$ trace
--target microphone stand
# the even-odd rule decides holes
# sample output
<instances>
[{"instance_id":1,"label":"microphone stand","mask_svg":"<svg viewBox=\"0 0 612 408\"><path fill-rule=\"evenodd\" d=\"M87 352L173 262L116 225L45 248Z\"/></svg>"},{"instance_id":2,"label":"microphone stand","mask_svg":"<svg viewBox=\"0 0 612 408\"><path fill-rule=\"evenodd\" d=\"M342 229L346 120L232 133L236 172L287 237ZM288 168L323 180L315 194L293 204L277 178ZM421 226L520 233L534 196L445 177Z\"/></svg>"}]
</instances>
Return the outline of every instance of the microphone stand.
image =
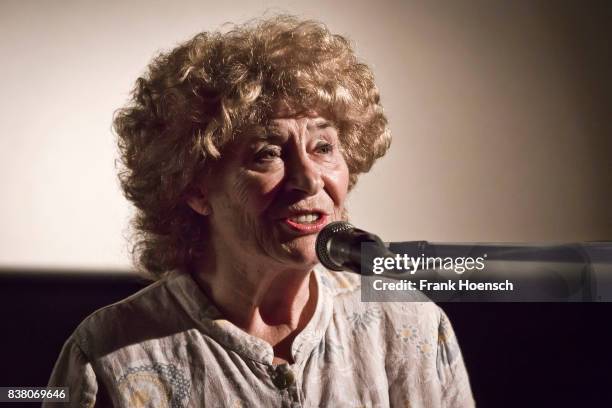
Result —
<instances>
[{"instance_id":1,"label":"microphone stand","mask_svg":"<svg viewBox=\"0 0 612 408\"><path fill-rule=\"evenodd\" d=\"M372 288L376 280L396 280L415 287L434 301L456 301L460 302L483 301L500 302L605 302L612 301L612 242L596 242L565 244L507 244L485 243L462 244L452 243L430 243L426 241L411 241L407 242L392 242L387 245L387 257L406 255L415 259L434 260L434 266L443 264L440 260L482 259L483 269L465 269L459 273L452 269L429 268L423 263L418 269L401 270L385 268L384 273L374 273L374 258L381 256L381 249L374 243L363 243L359 270L352 264L350 270L363 275L365 290L362 294L363 300L382 300L380 293ZM503 291L457 290L460 281L474 286L483 283L495 284L510 283L513 290ZM391 301L405 300L406 293L384 291ZM438 290L436 284L443 284L455 288L450 290ZM429 286L421 285L424 280Z\"/></svg>"}]
</instances>

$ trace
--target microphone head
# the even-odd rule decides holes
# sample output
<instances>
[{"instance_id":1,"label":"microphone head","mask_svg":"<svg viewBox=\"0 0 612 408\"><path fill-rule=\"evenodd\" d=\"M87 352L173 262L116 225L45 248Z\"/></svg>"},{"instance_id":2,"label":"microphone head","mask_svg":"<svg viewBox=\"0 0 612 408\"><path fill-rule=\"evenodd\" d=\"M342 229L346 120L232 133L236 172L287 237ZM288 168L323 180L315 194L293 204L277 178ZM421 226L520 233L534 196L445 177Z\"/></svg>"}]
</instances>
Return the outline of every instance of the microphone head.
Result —
<instances>
[{"instance_id":1,"label":"microphone head","mask_svg":"<svg viewBox=\"0 0 612 408\"><path fill-rule=\"evenodd\" d=\"M317 237L316 244L316 253L323 266L331 270L338 271L342 271L346 269L343 266L335 262L330 255L330 245L333 238L335 236L339 233L356 229L353 225L344 221L337 221L329 224L320 231Z\"/></svg>"}]
</instances>

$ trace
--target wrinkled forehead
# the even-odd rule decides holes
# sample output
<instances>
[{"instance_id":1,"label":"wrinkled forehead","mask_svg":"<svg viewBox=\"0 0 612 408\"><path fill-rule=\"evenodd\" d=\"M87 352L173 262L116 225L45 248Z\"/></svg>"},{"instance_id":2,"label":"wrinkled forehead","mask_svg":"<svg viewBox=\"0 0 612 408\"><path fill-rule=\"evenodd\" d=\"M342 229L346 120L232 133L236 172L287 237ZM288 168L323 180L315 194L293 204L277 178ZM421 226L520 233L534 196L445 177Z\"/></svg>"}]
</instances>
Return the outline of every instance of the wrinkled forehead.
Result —
<instances>
[{"instance_id":1,"label":"wrinkled forehead","mask_svg":"<svg viewBox=\"0 0 612 408\"><path fill-rule=\"evenodd\" d=\"M333 121L334 119L332 111L329 107L321 106L302 106L297 102L284 99L275 102L272 106L272 108L268 115L268 121L272 121L276 119L287 119L310 118L315 118L322 117L329 121Z\"/></svg>"},{"instance_id":2,"label":"wrinkled forehead","mask_svg":"<svg viewBox=\"0 0 612 408\"><path fill-rule=\"evenodd\" d=\"M321 130L335 137L336 131L333 123L315 113L307 116L302 115L285 117L271 118L266 124L253 126L248 129L236 143L245 144L266 141L278 143L285 141L292 136L300 138L305 137L313 137L320 134Z\"/></svg>"},{"instance_id":3,"label":"wrinkled forehead","mask_svg":"<svg viewBox=\"0 0 612 408\"><path fill-rule=\"evenodd\" d=\"M299 107L296 103L290 102L286 100L280 100L275 103L272 107L269 119L272 121L275 119L300 118L305 117L315 117L320 116L316 109L312 108Z\"/></svg>"},{"instance_id":4,"label":"wrinkled forehead","mask_svg":"<svg viewBox=\"0 0 612 408\"><path fill-rule=\"evenodd\" d=\"M233 136L226 145L222 147L222 152L235 151L238 146L250 143L254 140L259 140L272 138L276 138L291 131L296 132L295 126L299 127L310 132L330 127L337 129L337 124L327 108L323 107L304 107L296 100L289 98L283 98L275 101L268 106L257 119L251 122L244 123L234 132Z\"/></svg>"}]
</instances>

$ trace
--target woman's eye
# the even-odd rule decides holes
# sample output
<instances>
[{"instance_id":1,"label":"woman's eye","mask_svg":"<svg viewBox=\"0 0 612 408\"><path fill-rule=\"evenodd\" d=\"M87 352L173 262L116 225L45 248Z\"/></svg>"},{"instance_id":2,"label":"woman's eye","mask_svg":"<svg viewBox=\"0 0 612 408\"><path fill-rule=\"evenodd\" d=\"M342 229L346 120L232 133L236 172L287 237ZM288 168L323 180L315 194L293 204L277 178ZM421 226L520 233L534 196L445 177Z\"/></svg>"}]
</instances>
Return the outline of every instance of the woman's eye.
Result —
<instances>
[{"instance_id":1,"label":"woman's eye","mask_svg":"<svg viewBox=\"0 0 612 408\"><path fill-rule=\"evenodd\" d=\"M331 143L323 142L325 143L320 143L316 146L316 150L318 153L325 154L329 154L333 152L334 148L334 147Z\"/></svg>"},{"instance_id":2,"label":"woman's eye","mask_svg":"<svg viewBox=\"0 0 612 408\"><path fill-rule=\"evenodd\" d=\"M255 156L255 161L258 162L264 162L273 160L281 156L279 149L270 148L266 148L258 152Z\"/></svg>"}]
</instances>

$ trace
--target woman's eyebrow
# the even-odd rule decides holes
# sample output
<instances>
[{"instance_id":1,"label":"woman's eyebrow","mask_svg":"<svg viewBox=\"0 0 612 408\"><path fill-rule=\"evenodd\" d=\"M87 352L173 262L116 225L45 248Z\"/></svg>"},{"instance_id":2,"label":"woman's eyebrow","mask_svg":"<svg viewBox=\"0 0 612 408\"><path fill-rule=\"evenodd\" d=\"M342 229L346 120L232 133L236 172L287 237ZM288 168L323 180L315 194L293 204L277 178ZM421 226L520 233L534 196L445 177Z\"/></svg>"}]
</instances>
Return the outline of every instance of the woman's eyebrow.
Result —
<instances>
[{"instance_id":1,"label":"woman's eyebrow","mask_svg":"<svg viewBox=\"0 0 612 408\"><path fill-rule=\"evenodd\" d=\"M313 123L315 124L311 125L312 124L307 125L308 130L313 128L313 127L319 130L324 129L330 127L336 128L335 124L331 121L325 120L322 120L318 121Z\"/></svg>"},{"instance_id":2,"label":"woman's eyebrow","mask_svg":"<svg viewBox=\"0 0 612 408\"><path fill-rule=\"evenodd\" d=\"M286 137L281 134L277 128L270 126L271 127L266 127L260 130L253 140L259 141L263 141L273 143L280 143L285 141Z\"/></svg>"}]
</instances>

